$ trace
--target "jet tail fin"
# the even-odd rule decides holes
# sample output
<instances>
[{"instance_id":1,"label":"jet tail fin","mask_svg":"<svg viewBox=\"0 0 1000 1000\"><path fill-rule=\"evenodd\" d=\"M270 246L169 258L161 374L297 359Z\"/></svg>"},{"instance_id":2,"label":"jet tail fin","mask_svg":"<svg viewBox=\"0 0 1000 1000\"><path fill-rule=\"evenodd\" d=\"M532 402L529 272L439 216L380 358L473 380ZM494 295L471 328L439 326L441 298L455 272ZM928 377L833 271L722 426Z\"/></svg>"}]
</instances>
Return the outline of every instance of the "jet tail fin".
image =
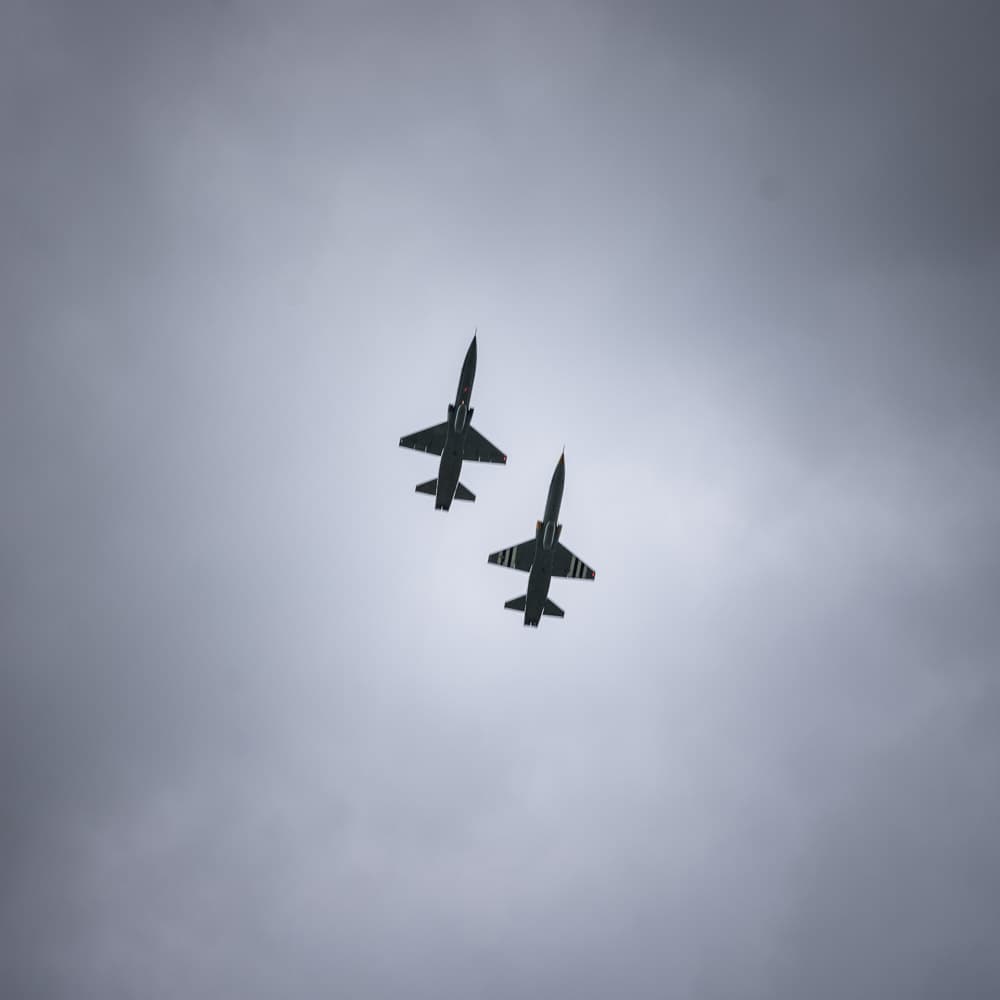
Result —
<instances>
[{"instance_id":1,"label":"jet tail fin","mask_svg":"<svg viewBox=\"0 0 1000 1000\"><path fill-rule=\"evenodd\" d=\"M473 502L476 500L475 495L466 487L462 484L458 483L455 495L456 499Z\"/></svg>"},{"instance_id":2,"label":"jet tail fin","mask_svg":"<svg viewBox=\"0 0 1000 1000\"><path fill-rule=\"evenodd\" d=\"M526 595L521 595L521 596L513 598L507 601L504 606L505 608L522 612L526 610Z\"/></svg>"},{"instance_id":3,"label":"jet tail fin","mask_svg":"<svg viewBox=\"0 0 1000 1000\"><path fill-rule=\"evenodd\" d=\"M546 599L543 610L543 615L547 615L559 617L564 617L564 611L557 605L552 600Z\"/></svg>"},{"instance_id":4,"label":"jet tail fin","mask_svg":"<svg viewBox=\"0 0 1000 1000\"><path fill-rule=\"evenodd\" d=\"M436 495L437 487L437 479L433 479L431 480L416 486L415 491L419 493L423 493L432 495Z\"/></svg>"}]
</instances>

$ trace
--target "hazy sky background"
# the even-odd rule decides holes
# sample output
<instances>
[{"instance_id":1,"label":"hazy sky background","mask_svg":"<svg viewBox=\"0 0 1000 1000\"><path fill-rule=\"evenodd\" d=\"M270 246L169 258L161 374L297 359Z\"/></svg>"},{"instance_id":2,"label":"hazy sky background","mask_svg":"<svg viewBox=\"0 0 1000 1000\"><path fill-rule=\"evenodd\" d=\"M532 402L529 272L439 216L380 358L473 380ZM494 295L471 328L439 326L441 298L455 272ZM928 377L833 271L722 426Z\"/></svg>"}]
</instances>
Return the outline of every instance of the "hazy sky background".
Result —
<instances>
[{"instance_id":1,"label":"hazy sky background","mask_svg":"<svg viewBox=\"0 0 1000 1000\"><path fill-rule=\"evenodd\" d=\"M671 4L57 3L4 0L0 23L0 987L4 998L751 998L993 998L1000 995L1000 186L998 20L993 2L684 2ZM443 516L413 485L436 475L436 459L397 448L399 436L443 420L473 328L480 328L474 424L509 455L508 467L468 465L461 478L479 497ZM486 564L487 553L530 537L562 445L567 457L563 541L598 571L595 584L556 580L551 593L567 616L528 630L502 602L525 591L526 576Z\"/></svg>"}]
</instances>

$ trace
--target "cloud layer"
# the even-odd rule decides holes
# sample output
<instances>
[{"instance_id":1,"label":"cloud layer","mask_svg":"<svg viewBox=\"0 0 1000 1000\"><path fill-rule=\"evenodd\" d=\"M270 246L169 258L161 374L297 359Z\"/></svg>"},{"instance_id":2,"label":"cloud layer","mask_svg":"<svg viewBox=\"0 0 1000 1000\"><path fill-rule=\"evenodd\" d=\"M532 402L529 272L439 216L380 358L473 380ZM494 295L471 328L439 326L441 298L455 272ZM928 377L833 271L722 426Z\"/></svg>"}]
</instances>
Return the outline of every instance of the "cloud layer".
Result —
<instances>
[{"instance_id":1,"label":"cloud layer","mask_svg":"<svg viewBox=\"0 0 1000 1000\"><path fill-rule=\"evenodd\" d=\"M212 5L8 4L0 26L0 315L4 337L0 381L0 990L5 996L686 997L994 997L1000 990L1000 682L1000 517L997 317L1000 312L996 19L987 3L789 4L421 6L235 2ZM562 445L567 447L564 541L599 571L596 584L553 584L566 618L526 631L502 603L524 590L524 577L486 565L486 553L529 537ZM435 475L430 458L396 449L398 436L442 420L473 327L480 327L475 422L511 462L462 472L478 501L438 515L412 485Z\"/></svg>"}]
</instances>

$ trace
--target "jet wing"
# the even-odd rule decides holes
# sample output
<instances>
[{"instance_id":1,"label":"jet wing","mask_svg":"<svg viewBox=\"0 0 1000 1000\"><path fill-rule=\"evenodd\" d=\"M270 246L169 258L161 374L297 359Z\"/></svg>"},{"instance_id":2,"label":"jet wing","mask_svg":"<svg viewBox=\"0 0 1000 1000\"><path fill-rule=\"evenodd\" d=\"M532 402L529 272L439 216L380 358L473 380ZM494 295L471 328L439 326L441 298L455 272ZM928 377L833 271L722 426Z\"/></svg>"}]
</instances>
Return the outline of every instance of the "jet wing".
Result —
<instances>
[{"instance_id":1,"label":"jet wing","mask_svg":"<svg viewBox=\"0 0 1000 1000\"><path fill-rule=\"evenodd\" d=\"M520 544L489 554L488 562L502 566L517 569L525 572L529 571L533 563L536 549L536 540L533 538Z\"/></svg>"},{"instance_id":2,"label":"jet wing","mask_svg":"<svg viewBox=\"0 0 1000 1000\"><path fill-rule=\"evenodd\" d=\"M501 464L506 464L506 455L484 437L474 428L474 427L470 426L465 430L463 459L468 460Z\"/></svg>"},{"instance_id":3,"label":"jet wing","mask_svg":"<svg viewBox=\"0 0 1000 1000\"><path fill-rule=\"evenodd\" d=\"M592 579L596 578L596 572L563 545L557 541L553 558L552 576L586 579Z\"/></svg>"},{"instance_id":4,"label":"jet wing","mask_svg":"<svg viewBox=\"0 0 1000 1000\"><path fill-rule=\"evenodd\" d=\"M444 448L447 432L448 423L442 423L400 438L399 446L440 455Z\"/></svg>"}]
</instances>

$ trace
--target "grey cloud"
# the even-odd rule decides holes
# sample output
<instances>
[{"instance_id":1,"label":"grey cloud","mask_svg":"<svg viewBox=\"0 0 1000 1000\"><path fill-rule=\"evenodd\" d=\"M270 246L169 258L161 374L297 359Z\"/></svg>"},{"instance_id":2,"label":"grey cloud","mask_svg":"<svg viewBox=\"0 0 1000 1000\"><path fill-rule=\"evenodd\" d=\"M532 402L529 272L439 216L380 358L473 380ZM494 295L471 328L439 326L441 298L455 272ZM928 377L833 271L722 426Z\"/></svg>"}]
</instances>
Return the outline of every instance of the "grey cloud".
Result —
<instances>
[{"instance_id":1,"label":"grey cloud","mask_svg":"<svg viewBox=\"0 0 1000 1000\"><path fill-rule=\"evenodd\" d=\"M2 83L0 497L0 989L9 996L732 996L978 997L996 994L998 832L997 431L995 131L986 120L998 86L986 5L554 4L525 8L232 3L202 6L10 4L0 34ZM473 325L481 330L475 420L511 456L508 467L466 470L478 503L437 517L412 491L433 463L394 448L399 435L440 420ZM598 569L598 582L553 593L568 615L530 634L501 606L524 582L485 563L486 553L529 534L560 447L567 445L565 541Z\"/></svg>"}]
</instances>

